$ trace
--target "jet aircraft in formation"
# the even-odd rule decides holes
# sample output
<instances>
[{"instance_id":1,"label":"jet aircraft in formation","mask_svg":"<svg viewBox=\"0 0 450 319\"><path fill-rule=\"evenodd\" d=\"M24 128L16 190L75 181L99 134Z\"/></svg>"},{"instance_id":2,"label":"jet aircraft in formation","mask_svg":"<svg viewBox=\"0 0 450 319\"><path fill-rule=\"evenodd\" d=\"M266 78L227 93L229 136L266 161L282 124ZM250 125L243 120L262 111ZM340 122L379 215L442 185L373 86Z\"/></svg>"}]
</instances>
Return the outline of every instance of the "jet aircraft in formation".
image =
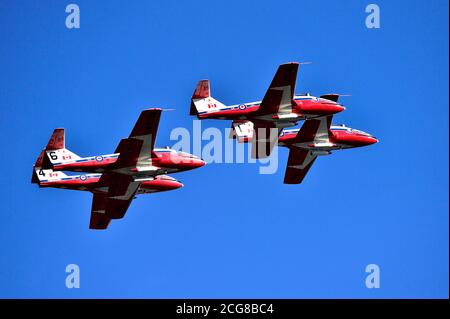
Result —
<instances>
[{"instance_id":1,"label":"jet aircraft in formation","mask_svg":"<svg viewBox=\"0 0 450 319\"><path fill-rule=\"evenodd\" d=\"M162 109L149 109L142 112L128 138L121 140L114 153L82 158L65 148L65 129L55 129L47 145L38 158L33 168L32 183L36 183L41 187L51 187L93 192L90 225L90 229L106 229L112 219L122 219L136 195L172 190L182 187L182 183L165 174L191 170L202 166L206 163L196 156L182 152L178 152L169 148L155 148L154 146ZM86 172L78 175L67 175L61 171Z\"/></svg>"},{"instance_id":2,"label":"jet aircraft in formation","mask_svg":"<svg viewBox=\"0 0 450 319\"><path fill-rule=\"evenodd\" d=\"M309 94L295 94L295 88L298 68L300 63L295 62L280 65L262 101L243 103L228 106L211 97L209 80L199 80L191 99L190 115L195 115L199 119L232 120L232 137L241 142L252 142L252 155L256 158L268 157L275 145L288 147L290 151L284 180L285 184L298 184L302 182L306 174L318 156L331 154L331 151L370 145L379 142L376 138L368 133L343 126L332 125L332 116L346 109L338 102L340 95L336 94L326 94L316 97ZM300 120L304 121L300 129L287 129L291 127L297 125Z\"/></svg>"},{"instance_id":3,"label":"jet aircraft in formation","mask_svg":"<svg viewBox=\"0 0 450 319\"><path fill-rule=\"evenodd\" d=\"M300 63L288 63L280 65L262 101L237 104L228 106L211 97L209 80L200 80L191 99L190 115L195 115L199 119L231 120L233 132L232 137L241 142L252 142L252 157L257 158L269 157L274 146L288 147L289 153L284 180L284 184L300 184L318 156L328 155L336 150L366 146L379 142L375 137L367 133L341 125L332 125L332 117L346 108L338 102L339 94L327 94L316 97L306 94L295 95L295 88L298 68ZM182 183L167 175L201 167L206 163L197 156L167 148L155 148L155 141L162 110L157 107L142 112L128 138L121 140L114 153L87 157L83 158L65 148L65 131L61 128L55 129L45 148L41 152L33 167L32 182L42 187L50 187L91 192L93 196L90 221L90 229L106 229L111 220L123 218L133 199L138 195L172 190L182 187ZM77 175L67 175L62 171L77 172ZM301 128L290 128L297 125L299 121L303 121Z\"/></svg>"},{"instance_id":4,"label":"jet aircraft in formation","mask_svg":"<svg viewBox=\"0 0 450 319\"><path fill-rule=\"evenodd\" d=\"M253 145L252 154L254 158L261 158L268 157L276 143L277 138L283 128L295 126L299 121L317 117L335 114L345 110L345 107L337 103L338 95L332 94L323 95L319 98L306 94L298 95L294 94L299 63L295 62L280 65L269 87L262 100L253 102L236 104L227 106L217 100L211 96L209 79L199 81L191 99L190 115L195 115L200 119L232 120L232 126L238 138L244 140L248 138L246 132L252 132ZM274 137L272 132L276 133Z\"/></svg>"}]
</instances>

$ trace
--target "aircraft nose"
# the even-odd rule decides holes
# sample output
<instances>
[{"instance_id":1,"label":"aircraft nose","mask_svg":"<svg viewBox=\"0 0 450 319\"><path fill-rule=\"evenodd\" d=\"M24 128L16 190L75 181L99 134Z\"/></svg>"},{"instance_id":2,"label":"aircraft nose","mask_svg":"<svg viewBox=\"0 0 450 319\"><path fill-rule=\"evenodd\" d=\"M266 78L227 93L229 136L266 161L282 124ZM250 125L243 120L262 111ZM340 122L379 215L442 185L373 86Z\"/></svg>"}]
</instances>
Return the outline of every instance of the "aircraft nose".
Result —
<instances>
[{"instance_id":1,"label":"aircraft nose","mask_svg":"<svg viewBox=\"0 0 450 319\"><path fill-rule=\"evenodd\" d=\"M184 187L184 184L179 181L175 181L171 184L173 184L173 188L176 189Z\"/></svg>"},{"instance_id":2,"label":"aircraft nose","mask_svg":"<svg viewBox=\"0 0 450 319\"><path fill-rule=\"evenodd\" d=\"M380 141L375 137L371 136L370 138L369 136L367 143L368 141L368 145L370 145L378 143Z\"/></svg>"},{"instance_id":3,"label":"aircraft nose","mask_svg":"<svg viewBox=\"0 0 450 319\"><path fill-rule=\"evenodd\" d=\"M353 134L345 134L347 135L341 137L341 141L343 144L347 144L351 146L352 147L362 147L367 146L378 143L379 141L378 139L374 137L369 135Z\"/></svg>"},{"instance_id":4,"label":"aircraft nose","mask_svg":"<svg viewBox=\"0 0 450 319\"><path fill-rule=\"evenodd\" d=\"M173 190L181 188L185 185L179 181L175 180L171 181L164 181L164 183L160 186L164 189L162 190Z\"/></svg>"},{"instance_id":5,"label":"aircraft nose","mask_svg":"<svg viewBox=\"0 0 450 319\"><path fill-rule=\"evenodd\" d=\"M329 115L341 112L345 110L346 108L342 105L337 102L338 101L334 102L328 101L325 99L321 99L320 102L320 107L323 109L324 113L329 114Z\"/></svg>"},{"instance_id":6,"label":"aircraft nose","mask_svg":"<svg viewBox=\"0 0 450 319\"><path fill-rule=\"evenodd\" d=\"M205 165L206 163L204 160L200 159L198 159L197 162L196 167L201 167Z\"/></svg>"},{"instance_id":7,"label":"aircraft nose","mask_svg":"<svg viewBox=\"0 0 450 319\"><path fill-rule=\"evenodd\" d=\"M343 111L346 109L343 105L337 104L322 104L321 109L321 113L325 115L332 115Z\"/></svg>"},{"instance_id":8,"label":"aircraft nose","mask_svg":"<svg viewBox=\"0 0 450 319\"><path fill-rule=\"evenodd\" d=\"M187 164L188 167L192 169L194 168L198 168L203 166L207 163L201 159L197 158L189 158L186 164Z\"/></svg>"},{"instance_id":9,"label":"aircraft nose","mask_svg":"<svg viewBox=\"0 0 450 319\"><path fill-rule=\"evenodd\" d=\"M331 109L332 114L338 113L343 111L346 110L346 107L342 105L338 104L334 105L334 108Z\"/></svg>"},{"instance_id":10,"label":"aircraft nose","mask_svg":"<svg viewBox=\"0 0 450 319\"><path fill-rule=\"evenodd\" d=\"M366 136L361 139L360 137L360 142L361 146L367 146L378 143L378 139L372 136Z\"/></svg>"}]
</instances>

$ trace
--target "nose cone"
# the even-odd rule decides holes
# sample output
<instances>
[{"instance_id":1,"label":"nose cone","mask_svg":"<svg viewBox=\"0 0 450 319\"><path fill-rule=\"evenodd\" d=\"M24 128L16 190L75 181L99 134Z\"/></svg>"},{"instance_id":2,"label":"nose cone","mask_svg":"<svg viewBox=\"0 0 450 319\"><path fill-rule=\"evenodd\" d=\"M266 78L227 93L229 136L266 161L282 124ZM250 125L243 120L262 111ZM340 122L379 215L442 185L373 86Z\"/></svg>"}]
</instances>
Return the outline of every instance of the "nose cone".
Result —
<instances>
[{"instance_id":1,"label":"nose cone","mask_svg":"<svg viewBox=\"0 0 450 319\"><path fill-rule=\"evenodd\" d=\"M185 170L188 170L198 168L203 166L206 164L205 161L202 160L198 158L185 158L179 166L181 168Z\"/></svg>"},{"instance_id":2,"label":"nose cone","mask_svg":"<svg viewBox=\"0 0 450 319\"><path fill-rule=\"evenodd\" d=\"M195 164L195 168L201 167L205 165L206 163L206 162L200 159L197 159Z\"/></svg>"},{"instance_id":3,"label":"nose cone","mask_svg":"<svg viewBox=\"0 0 450 319\"><path fill-rule=\"evenodd\" d=\"M374 137L370 136L366 136L356 135L357 136L352 136L351 140L351 144L352 144L356 147L368 146L374 144L378 143L378 139L377 139Z\"/></svg>"},{"instance_id":4,"label":"nose cone","mask_svg":"<svg viewBox=\"0 0 450 319\"><path fill-rule=\"evenodd\" d=\"M172 181L170 184L170 188L172 189L176 189L180 188L184 186L181 182L177 181Z\"/></svg>"},{"instance_id":5,"label":"nose cone","mask_svg":"<svg viewBox=\"0 0 450 319\"><path fill-rule=\"evenodd\" d=\"M352 148L353 147L362 147L378 143L379 142L377 138L366 133L359 133L353 132L349 134L348 132L338 132L338 134L335 134L334 137L336 141L336 143L342 144Z\"/></svg>"},{"instance_id":6,"label":"nose cone","mask_svg":"<svg viewBox=\"0 0 450 319\"><path fill-rule=\"evenodd\" d=\"M372 136L370 137L368 137L367 140L367 145L370 145L378 143L379 141L378 139Z\"/></svg>"},{"instance_id":7,"label":"nose cone","mask_svg":"<svg viewBox=\"0 0 450 319\"><path fill-rule=\"evenodd\" d=\"M346 107L342 105L338 104L337 107L336 113L338 113L342 111L346 110Z\"/></svg>"},{"instance_id":8,"label":"nose cone","mask_svg":"<svg viewBox=\"0 0 450 319\"><path fill-rule=\"evenodd\" d=\"M153 185L154 189L157 189L163 191L173 190L178 189L184 186L182 183L176 180L160 180L158 183Z\"/></svg>"},{"instance_id":9,"label":"nose cone","mask_svg":"<svg viewBox=\"0 0 450 319\"><path fill-rule=\"evenodd\" d=\"M320 103L322 104L321 109L322 107L322 112L327 115L330 115L338 113L344 111L346 108L342 105L335 103L337 104Z\"/></svg>"}]
</instances>

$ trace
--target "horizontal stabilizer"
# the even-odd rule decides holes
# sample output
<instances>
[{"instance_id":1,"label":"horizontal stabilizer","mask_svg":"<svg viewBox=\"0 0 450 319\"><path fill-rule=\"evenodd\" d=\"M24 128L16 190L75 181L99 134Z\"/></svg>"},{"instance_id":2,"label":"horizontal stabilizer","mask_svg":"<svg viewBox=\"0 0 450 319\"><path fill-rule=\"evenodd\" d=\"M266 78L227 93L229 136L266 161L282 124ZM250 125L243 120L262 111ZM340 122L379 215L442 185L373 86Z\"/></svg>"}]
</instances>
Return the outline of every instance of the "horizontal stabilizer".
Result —
<instances>
[{"instance_id":1,"label":"horizontal stabilizer","mask_svg":"<svg viewBox=\"0 0 450 319\"><path fill-rule=\"evenodd\" d=\"M232 130L230 133L230 138L232 138L236 139L240 143L248 142L252 141L254 133L254 127L253 122L245 120L236 120L232 122Z\"/></svg>"},{"instance_id":2,"label":"horizontal stabilizer","mask_svg":"<svg viewBox=\"0 0 450 319\"><path fill-rule=\"evenodd\" d=\"M42 150L33 167L33 171L32 176L31 183L36 183L38 184L59 181L60 181L68 176L62 172L58 171L54 171L50 166L50 164L45 152L45 150Z\"/></svg>"}]
</instances>

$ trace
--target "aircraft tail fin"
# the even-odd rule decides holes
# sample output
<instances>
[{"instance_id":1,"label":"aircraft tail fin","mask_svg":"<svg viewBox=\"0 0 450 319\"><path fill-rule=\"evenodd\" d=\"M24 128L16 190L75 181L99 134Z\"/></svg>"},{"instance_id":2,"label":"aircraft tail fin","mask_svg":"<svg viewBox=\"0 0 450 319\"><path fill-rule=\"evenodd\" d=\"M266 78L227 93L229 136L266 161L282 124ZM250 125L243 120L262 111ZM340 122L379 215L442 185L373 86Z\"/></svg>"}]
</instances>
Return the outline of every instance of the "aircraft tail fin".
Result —
<instances>
[{"instance_id":1,"label":"aircraft tail fin","mask_svg":"<svg viewBox=\"0 0 450 319\"><path fill-rule=\"evenodd\" d=\"M47 150L53 150L64 149L65 147L65 129L63 128L55 128L47 144L46 149Z\"/></svg>"},{"instance_id":2,"label":"aircraft tail fin","mask_svg":"<svg viewBox=\"0 0 450 319\"><path fill-rule=\"evenodd\" d=\"M198 83L196 88L191 98L190 115L195 115L199 118L206 118L210 114L214 113L223 109L227 107L224 104L213 98L210 93L210 84L209 80L200 80Z\"/></svg>"},{"instance_id":3,"label":"aircraft tail fin","mask_svg":"<svg viewBox=\"0 0 450 319\"><path fill-rule=\"evenodd\" d=\"M43 160L44 164L50 163L50 165L61 164L67 162L71 162L80 158L78 155L65 148L65 132L64 128L56 128L50 138L45 149L47 156Z\"/></svg>"},{"instance_id":4,"label":"aircraft tail fin","mask_svg":"<svg viewBox=\"0 0 450 319\"><path fill-rule=\"evenodd\" d=\"M42 150L33 167L33 171L32 176L31 183L39 183L40 181L39 176L36 169L40 169L39 170L42 168L45 155L45 150Z\"/></svg>"},{"instance_id":5,"label":"aircraft tail fin","mask_svg":"<svg viewBox=\"0 0 450 319\"><path fill-rule=\"evenodd\" d=\"M40 187L42 183L52 182L61 180L68 176L62 172L58 171L54 171L53 169L49 168L46 162L46 149L42 150L33 167L33 171L32 176L31 183L37 183Z\"/></svg>"}]
</instances>

